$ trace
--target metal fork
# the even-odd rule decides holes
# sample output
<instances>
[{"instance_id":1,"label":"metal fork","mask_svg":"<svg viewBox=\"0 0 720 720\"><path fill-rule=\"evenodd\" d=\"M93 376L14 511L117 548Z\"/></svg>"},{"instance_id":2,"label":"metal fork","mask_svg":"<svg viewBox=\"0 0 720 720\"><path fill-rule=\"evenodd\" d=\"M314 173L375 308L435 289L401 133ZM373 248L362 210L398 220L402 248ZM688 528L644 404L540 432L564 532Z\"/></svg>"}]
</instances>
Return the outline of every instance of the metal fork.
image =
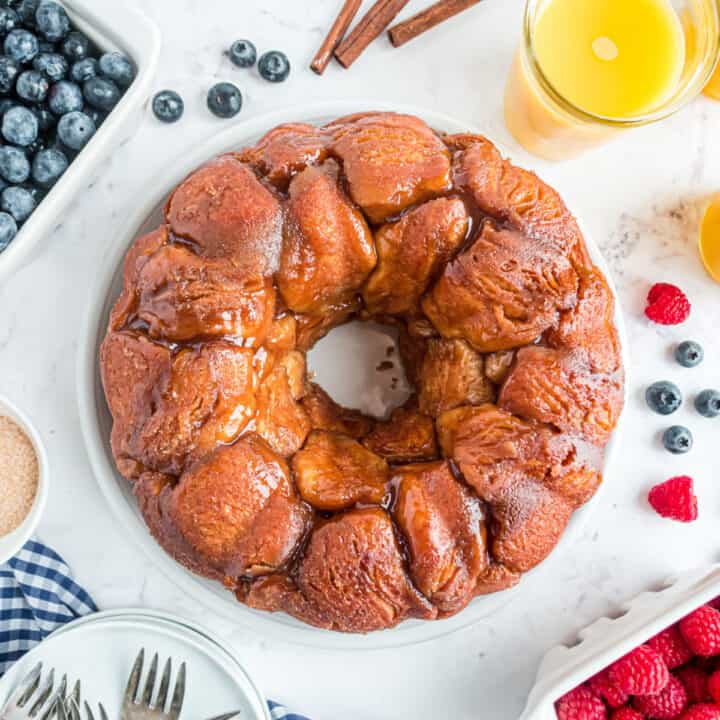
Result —
<instances>
[{"instance_id":1,"label":"metal fork","mask_svg":"<svg viewBox=\"0 0 720 720\"><path fill-rule=\"evenodd\" d=\"M55 690L55 669L50 670L44 682L42 676L43 665L40 661L22 680L0 714L0 720L24 720L28 718L43 720L49 720L56 714L56 702L64 701L67 689L67 678L64 674L59 685Z\"/></svg>"},{"instance_id":2,"label":"metal fork","mask_svg":"<svg viewBox=\"0 0 720 720\"><path fill-rule=\"evenodd\" d=\"M142 693L138 693L143 669L145 652L142 648L136 659L131 672L124 697L121 712L121 720L178 720L183 704L186 680L186 666L184 662L180 664L169 709L165 711L167 704L172 668L172 661L170 657L166 662L154 704L152 700L154 694L158 665L158 653L153 656Z\"/></svg>"},{"instance_id":3,"label":"metal fork","mask_svg":"<svg viewBox=\"0 0 720 720\"><path fill-rule=\"evenodd\" d=\"M81 710L84 706L86 720L96 720L91 708L87 701L82 702L81 691L81 681L77 679L73 690L63 703L64 706L61 710L58 706L58 720L64 720L61 714L64 709L68 720L83 720ZM102 703L98 703L99 720L108 720L108 716Z\"/></svg>"}]
</instances>

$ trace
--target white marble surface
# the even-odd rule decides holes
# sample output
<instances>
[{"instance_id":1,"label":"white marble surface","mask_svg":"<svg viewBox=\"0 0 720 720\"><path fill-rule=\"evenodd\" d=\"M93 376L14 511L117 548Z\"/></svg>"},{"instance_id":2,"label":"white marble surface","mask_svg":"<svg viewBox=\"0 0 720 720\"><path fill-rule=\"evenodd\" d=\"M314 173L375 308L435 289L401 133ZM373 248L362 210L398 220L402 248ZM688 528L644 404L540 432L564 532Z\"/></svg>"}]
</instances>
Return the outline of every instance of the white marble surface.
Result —
<instances>
[{"instance_id":1,"label":"white marble surface","mask_svg":"<svg viewBox=\"0 0 720 720\"><path fill-rule=\"evenodd\" d=\"M321 80L305 68L336 11L340 0L142 0L141 5L158 22L166 39L156 88L173 87L184 94L188 108L182 123L167 128L154 121L149 112L137 136L114 155L47 242L47 252L0 289L0 390L30 413L46 437L53 473L50 503L39 534L63 554L103 608L144 605L179 612L220 632L235 648L267 694L318 720L334 718L481 718L510 720L519 716L542 654L553 644L574 639L577 630L639 591L659 584L669 573L716 560L720 498L719 422L702 419L685 407L672 419L689 424L695 434L696 448L685 457L673 457L660 448L659 433L668 422L646 411L641 396L646 383L663 378L677 380L689 396L706 386L720 386L720 287L705 276L694 247L698 208L708 194L720 189L720 106L702 98L668 122L633 133L583 158L557 166L531 161L514 145L504 129L500 111L503 83L520 26L522 0L489 0L401 50L393 50L383 37L347 73L334 64ZM517 160L532 165L564 189L567 202L584 220L608 258L621 293L631 343L631 396L617 466L582 538L569 553L552 560L540 587L476 626L430 644L395 650L339 654L270 642L248 630L211 617L177 591L142 558L114 522L97 489L84 453L75 404L75 351L88 289L120 218L143 183L185 148L224 127L207 113L202 102L207 86L219 79L235 80L244 92L245 106L237 122L269 110L326 99L389 100L437 109L483 128L491 137L508 144ZM643 500L650 485L680 472L695 476L703 517L688 527L658 519ZM230 66L220 53L235 37L251 37L261 50L280 47L294 61L291 81L275 87ZM643 298L651 282L674 281L686 289L695 307L692 318L681 328L661 329L642 319ZM696 337L707 349L707 361L695 371L677 367L669 354L674 341ZM423 7L425 0L411 0L404 15Z\"/></svg>"}]
</instances>

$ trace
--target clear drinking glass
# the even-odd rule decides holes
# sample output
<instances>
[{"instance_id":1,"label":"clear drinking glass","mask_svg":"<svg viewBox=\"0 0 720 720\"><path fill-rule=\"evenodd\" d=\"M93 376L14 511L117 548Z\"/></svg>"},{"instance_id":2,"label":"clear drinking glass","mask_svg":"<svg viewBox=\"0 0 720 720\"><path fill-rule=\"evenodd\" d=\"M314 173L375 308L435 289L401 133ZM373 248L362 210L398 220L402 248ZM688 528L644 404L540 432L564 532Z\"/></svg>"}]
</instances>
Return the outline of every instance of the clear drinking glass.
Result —
<instances>
[{"instance_id":1,"label":"clear drinking glass","mask_svg":"<svg viewBox=\"0 0 720 720\"><path fill-rule=\"evenodd\" d=\"M515 56L506 86L505 101L505 118L507 127L518 142L530 152L538 156L553 160L568 159L606 141L624 130L658 121L674 113L699 94L712 76L720 54L720 0L672 0L671 4L683 28L685 39L685 64L675 91L662 105L645 114L620 118L592 114L577 107L555 89L546 76L538 60L534 45L534 30L538 16L551 0L527 0L524 17L522 40ZM635 0L626 0L629 5Z\"/></svg>"}]
</instances>

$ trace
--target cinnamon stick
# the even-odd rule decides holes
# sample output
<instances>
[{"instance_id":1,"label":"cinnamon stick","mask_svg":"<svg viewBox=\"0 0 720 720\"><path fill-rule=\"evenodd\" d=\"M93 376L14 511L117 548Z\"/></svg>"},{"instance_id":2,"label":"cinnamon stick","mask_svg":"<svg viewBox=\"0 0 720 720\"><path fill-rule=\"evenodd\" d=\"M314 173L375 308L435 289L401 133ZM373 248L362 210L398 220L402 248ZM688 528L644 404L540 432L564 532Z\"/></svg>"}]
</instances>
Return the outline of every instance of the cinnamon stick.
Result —
<instances>
[{"instance_id":1,"label":"cinnamon stick","mask_svg":"<svg viewBox=\"0 0 720 720\"><path fill-rule=\"evenodd\" d=\"M440 0L409 19L392 27L388 32L392 45L397 48L446 20L480 2L482 0Z\"/></svg>"},{"instance_id":2,"label":"cinnamon stick","mask_svg":"<svg viewBox=\"0 0 720 720\"><path fill-rule=\"evenodd\" d=\"M310 68L319 75L323 74L334 52L339 45L362 4L362 0L345 0L345 1L334 23L312 61Z\"/></svg>"},{"instance_id":3,"label":"cinnamon stick","mask_svg":"<svg viewBox=\"0 0 720 720\"><path fill-rule=\"evenodd\" d=\"M347 37L343 40L334 53L336 58L344 68L350 67L358 58L369 44L382 33L395 17L405 6L410 0L377 0Z\"/></svg>"}]
</instances>

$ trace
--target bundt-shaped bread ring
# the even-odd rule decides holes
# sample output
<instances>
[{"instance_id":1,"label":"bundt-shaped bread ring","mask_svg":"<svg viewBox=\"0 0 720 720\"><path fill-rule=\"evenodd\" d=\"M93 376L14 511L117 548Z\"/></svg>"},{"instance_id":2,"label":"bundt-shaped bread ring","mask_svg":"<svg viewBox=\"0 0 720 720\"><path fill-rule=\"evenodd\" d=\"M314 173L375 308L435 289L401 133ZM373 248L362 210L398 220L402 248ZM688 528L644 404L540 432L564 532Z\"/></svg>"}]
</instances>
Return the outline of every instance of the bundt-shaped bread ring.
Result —
<instances>
[{"instance_id":1,"label":"bundt-shaped bread ring","mask_svg":"<svg viewBox=\"0 0 720 720\"><path fill-rule=\"evenodd\" d=\"M119 471L132 483L148 527L166 551L195 572L222 581L244 604L268 611L285 611L310 624L339 631L368 632L390 627L408 618L432 619L460 612L475 596L508 589L552 552L575 510L590 499L600 485L604 451L622 411L624 380L611 291L588 255L580 230L558 194L534 175L509 163L484 136L442 136L414 116L365 112L323 126L291 124L274 128L253 147L209 161L170 194L162 227L137 240L126 256L123 289L112 311L100 357L103 385L114 423L110 442ZM324 333L353 318L392 325L399 330L399 352L415 394L388 418L373 418L340 406L308 378L304 354Z\"/></svg>"}]
</instances>

